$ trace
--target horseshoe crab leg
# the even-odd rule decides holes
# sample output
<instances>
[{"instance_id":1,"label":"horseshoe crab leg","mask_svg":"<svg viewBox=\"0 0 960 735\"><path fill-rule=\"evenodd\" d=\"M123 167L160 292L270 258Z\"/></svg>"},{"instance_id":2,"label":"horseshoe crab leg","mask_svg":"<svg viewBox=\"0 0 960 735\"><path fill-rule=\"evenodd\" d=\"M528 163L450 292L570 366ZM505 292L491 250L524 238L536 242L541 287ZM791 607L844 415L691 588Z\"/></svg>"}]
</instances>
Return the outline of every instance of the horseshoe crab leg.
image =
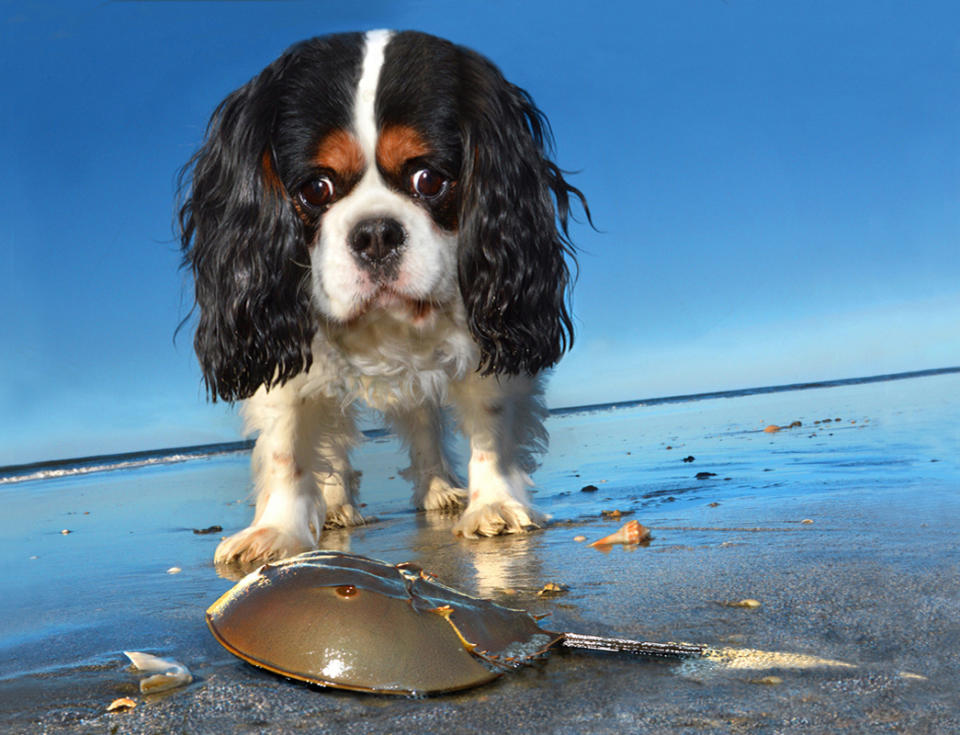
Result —
<instances>
[{"instance_id":1,"label":"horseshoe crab leg","mask_svg":"<svg viewBox=\"0 0 960 735\"><path fill-rule=\"evenodd\" d=\"M563 633L561 643L565 648L612 652L630 653L638 655L665 658L677 658L700 657L707 651L707 646L699 644L679 643L669 642L665 643L657 642L639 641L627 639L572 633Z\"/></svg>"}]
</instances>

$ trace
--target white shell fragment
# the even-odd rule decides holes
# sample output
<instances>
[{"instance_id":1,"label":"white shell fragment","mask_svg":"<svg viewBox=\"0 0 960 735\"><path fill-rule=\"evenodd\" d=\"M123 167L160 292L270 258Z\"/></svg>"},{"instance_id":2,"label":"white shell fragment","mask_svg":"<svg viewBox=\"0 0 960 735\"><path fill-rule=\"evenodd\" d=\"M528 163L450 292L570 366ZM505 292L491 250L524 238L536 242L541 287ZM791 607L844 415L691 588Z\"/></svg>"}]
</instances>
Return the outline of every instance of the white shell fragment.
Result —
<instances>
[{"instance_id":1,"label":"white shell fragment","mask_svg":"<svg viewBox=\"0 0 960 735\"><path fill-rule=\"evenodd\" d=\"M124 653L138 671L151 675L140 680L140 691L144 694L151 694L169 690L192 683L193 678L186 666L174 660L161 658L148 653L124 651Z\"/></svg>"},{"instance_id":2,"label":"white shell fragment","mask_svg":"<svg viewBox=\"0 0 960 735\"><path fill-rule=\"evenodd\" d=\"M927 681L928 677L918 674L910 672L904 671L900 671L897 675L901 678L914 680L918 680Z\"/></svg>"}]
</instances>

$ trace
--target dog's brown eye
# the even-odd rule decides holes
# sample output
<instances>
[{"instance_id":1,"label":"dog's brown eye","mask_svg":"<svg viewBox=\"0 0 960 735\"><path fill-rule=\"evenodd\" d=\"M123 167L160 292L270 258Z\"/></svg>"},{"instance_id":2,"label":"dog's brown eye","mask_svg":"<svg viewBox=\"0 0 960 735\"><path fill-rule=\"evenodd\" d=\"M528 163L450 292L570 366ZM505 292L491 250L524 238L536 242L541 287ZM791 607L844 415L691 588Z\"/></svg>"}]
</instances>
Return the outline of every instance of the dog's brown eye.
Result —
<instances>
[{"instance_id":1,"label":"dog's brown eye","mask_svg":"<svg viewBox=\"0 0 960 735\"><path fill-rule=\"evenodd\" d=\"M299 195L302 202L312 208L322 208L329 204L334 195L334 186L332 180L326 176L320 176L305 183L299 191Z\"/></svg>"},{"instance_id":2,"label":"dog's brown eye","mask_svg":"<svg viewBox=\"0 0 960 735\"><path fill-rule=\"evenodd\" d=\"M422 169L417 171L412 175L411 180L412 187L415 193L420 196L429 199L433 199L438 197L445 193L448 183L444 177L435 171L428 169Z\"/></svg>"}]
</instances>

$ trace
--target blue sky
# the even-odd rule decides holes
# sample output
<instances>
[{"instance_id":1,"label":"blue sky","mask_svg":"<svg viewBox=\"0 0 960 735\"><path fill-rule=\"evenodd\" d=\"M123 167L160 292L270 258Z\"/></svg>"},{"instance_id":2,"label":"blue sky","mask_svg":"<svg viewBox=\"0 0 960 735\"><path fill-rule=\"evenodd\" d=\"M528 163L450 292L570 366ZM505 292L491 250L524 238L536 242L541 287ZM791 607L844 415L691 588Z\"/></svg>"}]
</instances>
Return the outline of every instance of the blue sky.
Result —
<instances>
[{"instance_id":1,"label":"blue sky","mask_svg":"<svg viewBox=\"0 0 960 735\"><path fill-rule=\"evenodd\" d=\"M574 303L577 344L554 374L547 400L558 406L960 365L960 6L954 2L797 2L681 0L587 3L558 0L519 2L73 2L0 2L0 71L4 100L0 114L0 308L0 464L238 438L240 425L229 406L205 404L189 334L172 337L191 300L171 230L175 172L197 147L212 107L296 40L328 32L386 27L421 29L476 47L532 94L554 124L559 163L587 195L599 232L578 225L572 233L582 253Z\"/></svg>"}]
</instances>

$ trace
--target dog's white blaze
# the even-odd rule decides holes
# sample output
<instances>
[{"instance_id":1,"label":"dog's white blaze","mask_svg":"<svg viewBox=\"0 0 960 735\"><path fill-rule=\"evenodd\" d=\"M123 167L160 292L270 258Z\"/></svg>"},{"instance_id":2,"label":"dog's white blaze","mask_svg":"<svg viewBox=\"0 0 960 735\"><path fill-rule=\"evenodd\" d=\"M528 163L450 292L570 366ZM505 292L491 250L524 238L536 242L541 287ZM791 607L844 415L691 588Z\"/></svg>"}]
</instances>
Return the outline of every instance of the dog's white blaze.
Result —
<instances>
[{"instance_id":1,"label":"dog's white blaze","mask_svg":"<svg viewBox=\"0 0 960 735\"><path fill-rule=\"evenodd\" d=\"M380 288L358 264L349 244L350 231L362 219L377 217L391 218L401 224L406 234L402 266L392 285L395 290L410 298L425 299L438 303L448 303L457 297L456 234L441 231L431 220L429 214L409 197L392 189L381 175L376 163L376 151L379 133L376 117L376 100L378 84L385 61L385 49L393 35L392 31L378 30L366 33L360 77L355 92L352 114L352 130L365 159L365 170L359 182L324 215L319 246L312 256L317 267L313 268L314 300L321 312L339 321L353 319L370 299L375 298ZM401 311L408 316L410 305L401 305Z\"/></svg>"},{"instance_id":2,"label":"dog's white blaze","mask_svg":"<svg viewBox=\"0 0 960 735\"><path fill-rule=\"evenodd\" d=\"M376 93L381 70L384 62L385 49L392 35L390 30L374 30L366 33L366 43L361 73L355 96L353 116L353 124L355 133L367 159L368 166L374 169L375 152L378 133L375 112Z\"/></svg>"}]
</instances>

